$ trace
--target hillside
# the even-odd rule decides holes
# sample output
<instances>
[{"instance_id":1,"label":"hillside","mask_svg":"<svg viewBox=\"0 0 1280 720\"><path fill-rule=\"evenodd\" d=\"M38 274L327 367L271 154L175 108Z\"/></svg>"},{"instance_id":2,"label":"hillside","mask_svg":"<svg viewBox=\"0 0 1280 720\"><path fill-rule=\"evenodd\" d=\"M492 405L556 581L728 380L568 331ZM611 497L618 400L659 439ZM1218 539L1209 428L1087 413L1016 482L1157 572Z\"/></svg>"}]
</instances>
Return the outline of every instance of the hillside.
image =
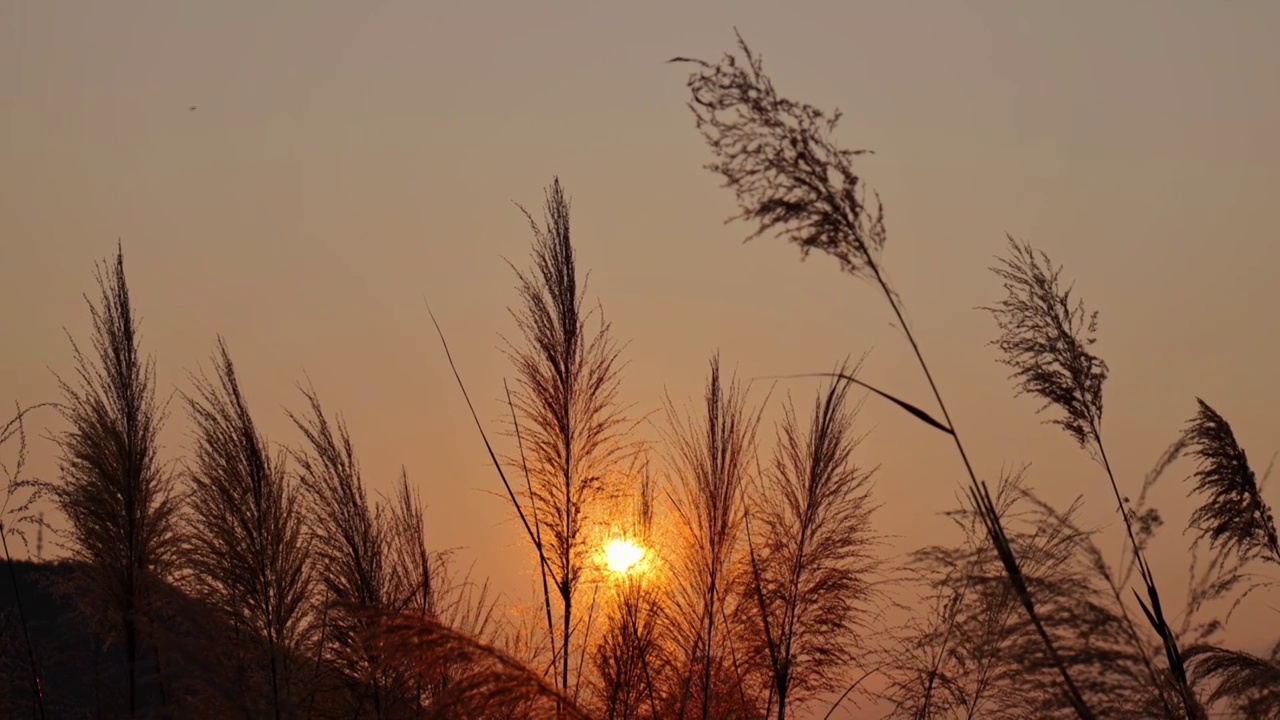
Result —
<instances>
[{"instance_id":1,"label":"hillside","mask_svg":"<svg viewBox=\"0 0 1280 720\"><path fill-rule=\"evenodd\" d=\"M14 562L12 575L4 570L0 584L0 718L37 718L31 687L30 670L14 590L15 578L31 637L31 643L42 684L46 718L106 718L122 716L127 703L120 690L125 687L123 655L119 643L105 641L110 628L87 618L73 599L76 565L67 562L45 563ZM228 663L220 663L234 631L216 620L200 603L175 588L167 587L164 626L151 635L156 639L155 650L140 670L145 677L139 712L145 717L224 717L234 701L247 699L251 692L235 678Z\"/></svg>"}]
</instances>

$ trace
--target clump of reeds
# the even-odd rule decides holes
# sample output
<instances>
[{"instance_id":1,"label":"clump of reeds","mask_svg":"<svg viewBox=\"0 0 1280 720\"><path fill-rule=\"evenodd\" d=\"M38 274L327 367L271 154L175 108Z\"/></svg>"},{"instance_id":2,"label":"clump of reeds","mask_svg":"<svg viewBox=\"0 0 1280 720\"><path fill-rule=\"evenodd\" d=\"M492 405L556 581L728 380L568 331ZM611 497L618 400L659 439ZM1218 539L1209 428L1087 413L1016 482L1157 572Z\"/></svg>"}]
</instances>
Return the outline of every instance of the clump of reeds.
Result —
<instances>
[{"instance_id":1,"label":"clump of reeds","mask_svg":"<svg viewBox=\"0 0 1280 720\"><path fill-rule=\"evenodd\" d=\"M426 539L423 504L419 493L411 487L406 473L402 473L394 495L387 504L386 560L390 574L387 611L403 618L424 619L483 643L493 644L496 637L495 606L489 596L489 583L473 583L468 575L456 578L449 552L430 550ZM443 658L394 656L383 659L383 664L399 669L400 694L410 697L409 705L426 714L442 712L449 706L456 682L476 682L473 676L483 673L483 668L468 665L457 658ZM375 642L383 642L396 628L380 626L374 630Z\"/></svg>"},{"instance_id":2,"label":"clump of reeds","mask_svg":"<svg viewBox=\"0 0 1280 720\"><path fill-rule=\"evenodd\" d=\"M1135 594L1147 620L1161 639L1169 671L1173 675L1185 716L1192 719L1204 715L1189 683L1176 633L1167 619L1156 581L1146 558L1135 516L1120 490L1106 452L1102 434L1103 388L1107 375L1107 365L1089 349L1096 342L1097 313L1088 313L1080 300L1072 298L1072 288L1061 280L1061 267L1055 267L1047 254L1009 237L1009 254L992 270L1003 282L1006 296L989 309L1002 333L994 343L1003 353L1002 362L1013 369L1012 378L1019 393L1037 396L1059 414L1049 421L1059 426L1102 465L1114 494L1117 508L1123 519L1135 565L1144 586L1146 600Z\"/></svg>"},{"instance_id":3,"label":"clump of reeds","mask_svg":"<svg viewBox=\"0 0 1280 720\"><path fill-rule=\"evenodd\" d=\"M618 523L622 536L646 549L638 567L622 575L605 578L610 596L605 608L604 629L593 651L593 664L596 675L596 704L605 717L615 720L657 719L662 717L659 707L665 684L670 681L671 661L670 644L663 641L662 630L666 609L666 577L659 553L668 546L664 543L655 544L654 511L654 484L646 461L641 471L637 491L626 509L620 513L627 521Z\"/></svg>"},{"instance_id":4,"label":"clump of reeds","mask_svg":"<svg viewBox=\"0 0 1280 720\"><path fill-rule=\"evenodd\" d=\"M712 358L701 413L680 413L670 399L665 402L669 435L672 506L679 537L671 563L673 578L668 614L675 645L684 653L680 687L675 704L677 717L684 717L691 707L701 719L726 716L726 707L749 707L743 664L738 658L747 648L733 646L739 633L735 604L740 601L745 578L739 563L745 492L752 477L760 415L748 408L745 391L735 378L723 381L718 354Z\"/></svg>"},{"instance_id":5,"label":"clump of reeds","mask_svg":"<svg viewBox=\"0 0 1280 720\"><path fill-rule=\"evenodd\" d=\"M871 528L872 502L870 495L871 472L855 462L854 453L860 438L853 432L856 409L848 403L849 384L836 378L816 400L805 425L790 402L786 405L772 461L751 504L754 522L746 522L750 544L751 585L748 591L758 605L763 633L757 636L757 655L767 659L772 680L770 705L776 704L778 720L817 696L839 690L869 630L865 621L879 563L872 552L877 539ZM853 372L846 366L840 366L837 375Z\"/></svg>"},{"instance_id":6,"label":"clump of reeds","mask_svg":"<svg viewBox=\"0 0 1280 720\"><path fill-rule=\"evenodd\" d=\"M884 295L928 382L942 419L851 376L843 376L879 394L952 439L969 478L968 499L979 509L991 544L997 549L1006 574L1060 676L1062 694L1083 720L1093 716L1036 612L1036 600L1023 580L1016 555L1012 552L987 487L977 476L916 338L905 318L901 297L891 288L880 259L888 236L880 199L869 200L862 180L852 166L855 158L865 152L842 149L830 138L841 116L781 97L764 71L762 62L738 36L745 63L730 54L717 64L681 58L675 60L698 65L688 82L696 124L716 159L707 167L721 176L736 196L741 212L735 217L757 225L751 239L771 231L800 248L803 257L816 249L836 259L848 274L871 281Z\"/></svg>"},{"instance_id":7,"label":"clump of reeds","mask_svg":"<svg viewBox=\"0 0 1280 720\"><path fill-rule=\"evenodd\" d=\"M137 713L140 698L139 667L142 657L140 630L146 618L158 581L170 575L176 564L180 533L178 525L179 501L173 477L159 457L159 435L166 414L155 398L154 362L141 355L138 327L125 275L123 253L119 248L113 264L98 268L99 302L89 302L92 325L92 352L86 353L73 341L76 381L59 380L64 399L59 407L68 428L56 437L61 451L59 481L41 484L68 522L63 534L71 557L83 563L87 581L85 598L93 614L105 613L111 624L120 627L125 657L129 714Z\"/></svg>"},{"instance_id":8,"label":"clump of reeds","mask_svg":"<svg viewBox=\"0 0 1280 720\"><path fill-rule=\"evenodd\" d=\"M942 715L961 717L1060 717L1074 715L1074 709L1061 703L1058 674L1040 651L1038 632L1018 609L1018 597L1002 574L996 550L986 541L978 514L969 509L948 513L966 538L960 546L930 546L914 553L911 562L931 590L925 599L940 610L933 625L912 627L892 659L894 665L888 698L895 703L895 716L918 718ZM1042 501L1025 485L1025 468L1004 475L993 498L1013 551L1020 557L1024 583L1042 600L1038 605L1042 620L1089 706L1103 717L1129 718L1176 717L1177 690L1148 660L1151 638L1131 622L1123 606L1124 597L1094 540L1094 532L1081 528L1074 519L1079 501L1062 513Z\"/></svg>"},{"instance_id":9,"label":"clump of reeds","mask_svg":"<svg viewBox=\"0 0 1280 720\"><path fill-rule=\"evenodd\" d=\"M219 337L213 378L204 377L195 379L196 394L187 399L195 435L194 458L189 472L191 529L186 558L195 590L238 628L246 629L256 650L247 663L255 678L267 679L267 711L277 718L291 714L299 706L297 662L305 655L310 630L312 569L308 556L311 539L306 535L300 494L288 477L285 454L274 452L253 421L226 344Z\"/></svg>"},{"instance_id":10,"label":"clump of reeds","mask_svg":"<svg viewBox=\"0 0 1280 720\"><path fill-rule=\"evenodd\" d=\"M388 526L383 509L368 499L352 440L342 418L331 424L314 390L303 389L308 408L305 415L288 414L305 438L305 447L292 452L310 523L309 539L316 568L316 578L325 596L324 657L352 682L357 708L369 702L376 717L382 718L391 704L389 680L374 648L366 642L372 624L368 613L390 607L390 572L387 554Z\"/></svg>"},{"instance_id":11,"label":"clump of reeds","mask_svg":"<svg viewBox=\"0 0 1280 720\"><path fill-rule=\"evenodd\" d=\"M1202 574L1196 576L1187 612L1190 617L1211 601L1226 598L1235 592L1227 618L1249 594L1273 582L1250 571L1251 564L1280 565L1280 545L1272 512L1262 495L1262 485L1228 422L1206 402L1197 398L1198 412L1188 424L1184 438L1198 464L1191 478L1191 495L1201 497L1201 503L1191 516L1190 528L1196 531L1195 547L1206 545L1210 558ZM1211 704L1225 704L1245 718L1280 716L1280 639L1265 657L1212 644L1213 635L1222 629L1222 621L1214 619L1200 626L1200 641L1185 652L1193 683L1207 688L1206 699Z\"/></svg>"}]
</instances>

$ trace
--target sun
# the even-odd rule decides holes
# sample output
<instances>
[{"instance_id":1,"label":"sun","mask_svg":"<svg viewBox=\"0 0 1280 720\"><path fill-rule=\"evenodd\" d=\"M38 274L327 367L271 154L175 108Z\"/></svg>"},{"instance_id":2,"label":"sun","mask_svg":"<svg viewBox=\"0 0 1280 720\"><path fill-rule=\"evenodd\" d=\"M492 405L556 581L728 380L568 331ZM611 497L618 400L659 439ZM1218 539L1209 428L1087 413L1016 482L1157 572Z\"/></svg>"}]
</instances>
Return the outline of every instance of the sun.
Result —
<instances>
[{"instance_id":1,"label":"sun","mask_svg":"<svg viewBox=\"0 0 1280 720\"><path fill-rule=\"evenodd\" d=\"M638 569L637 566L644 557L645 549L630 539L622 538L616 538L608 542L604 549L605 566L612 573L623 575Z\"/></svg>"}]
</instances>

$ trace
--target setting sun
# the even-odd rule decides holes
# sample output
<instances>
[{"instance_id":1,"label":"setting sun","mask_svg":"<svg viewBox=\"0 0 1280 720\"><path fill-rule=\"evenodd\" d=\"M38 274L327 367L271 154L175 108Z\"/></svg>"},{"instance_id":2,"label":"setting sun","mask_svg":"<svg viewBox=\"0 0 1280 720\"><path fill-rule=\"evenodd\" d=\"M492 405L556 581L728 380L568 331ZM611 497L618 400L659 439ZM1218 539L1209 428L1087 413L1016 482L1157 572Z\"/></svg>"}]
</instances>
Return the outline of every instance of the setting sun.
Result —
<instances>
[{"instance_id":1,"label":"setting sun","mask_svg":"<svg viewBox=\"0 0 1280 720\"><path fill-rule=\"evenodd\" d=\"M617 538L610 541L605 548L605 565L610 572L621 574L626 574L635 568L645 554L645 550L633 541L625 538Z\"/></svg>"}]
</instances>

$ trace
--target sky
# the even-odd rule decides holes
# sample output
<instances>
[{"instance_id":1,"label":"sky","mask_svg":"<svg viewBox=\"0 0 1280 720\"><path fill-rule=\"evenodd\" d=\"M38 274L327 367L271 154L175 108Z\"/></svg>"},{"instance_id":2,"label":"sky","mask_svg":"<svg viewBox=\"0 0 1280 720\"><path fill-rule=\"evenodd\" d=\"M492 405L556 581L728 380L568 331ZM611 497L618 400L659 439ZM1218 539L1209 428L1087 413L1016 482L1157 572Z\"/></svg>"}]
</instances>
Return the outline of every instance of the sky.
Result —
<instances>
[{"instance_id":1,"label":"sky","mask_svg":"<svg viewBox=\"0 0 1280 720\"><path fill-rule=\"evenodd\" d=\"M530 234L517 202L537 213L545 188L557 174L571 197L574 239L590 286L627 349L623 395L639 416L699 395L713 351L743 378L829 370L843 358L864 356L866 377L927 408L927 387L877 292L819 256L801 263L795 249L769 237L742 244L754 227L723 221L735 211L685 108L687 68L665 62L676 55L714 60L733 47L735 26L758 53L782 95L845 112L839 142L876 151L858 165L886 205L889 235L884 261L981 476L1029 461L1031 484L1062 504L1082 494L1113 558L1121 545L1105 476L1061 431L1039 422L1034 399L1015 398L993 348L994 324L979 308L1002 294L988 268L1010 234L1050 253L1101 317L1098 351L1111 368L1103 427L1122 487L1132 490L1205 399L1228 419L1259 470L1280 447L1280 385L1270 381L1280 346L1274 279L1280 251L1271 215L1280 181L1279 3L1239 2L652 2L84 2L0 0L0 403L57 401L56 373L71 372L70 336L86 340L93 267L122 244L146 350L155 355L161 396L178 397L224 335L259 424L274 442L299 440L282 409L302 406L297 384L307 380L349 424L369 484L387 491L403 466L428 505L429 536L518 602L530 595L533 568L426 313L432 304L487 427L499 429L503 378L512 378L499 335L513 333L514 274L507 262L527 265ZM860 417L863 462L877 468L878 526L901 552L937 539L965 476L946 438L871 400ZM1152 562L1180 597L1185 584L1188 462L1176 464L1154 498L1167 520ZM54 474L53 415L33 416L32 471ZM180 403L171 403L165 453L175 462L191 444ZM788 391L807 404L817 384L793 380L774 389L772 410ZM1255 602L1236 623L1240 638L1274 612Z\"/></svg>"}]
</instances>

